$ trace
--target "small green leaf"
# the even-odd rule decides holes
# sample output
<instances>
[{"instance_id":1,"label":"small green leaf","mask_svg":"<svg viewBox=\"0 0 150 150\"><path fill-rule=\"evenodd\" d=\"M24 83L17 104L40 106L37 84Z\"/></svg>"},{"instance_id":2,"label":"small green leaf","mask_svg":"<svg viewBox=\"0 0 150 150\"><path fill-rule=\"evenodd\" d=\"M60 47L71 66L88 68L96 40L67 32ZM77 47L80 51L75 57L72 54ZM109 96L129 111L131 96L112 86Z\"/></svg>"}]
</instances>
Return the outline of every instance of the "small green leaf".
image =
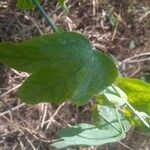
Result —
<instances>
[{"instance_id":1,"label":"small green leaf","mask_svg":"<svg viewBox=\"0 0 150 150\"><path fill-rule=\"evenodd\" d=\"M147 113L149 116L150 114L150 84L147 83L143 81L138 79L124 78L118 78L117 81L117 85L126 93L128 97L128 101L129 101L131 105L139 111Z\"/></svg>"},{"instance_id":2,"label":"small green leaf","mask_svg":"<svg viewBox=\"0 0 150 150\"><path fill-rule=\"evenodd\" d=\"M95 118L97 123L95 124L99 126L97 127L93 125L87 124L81 123L83 124L76 125L70 128L63 129L58 132L58 134L61 138L62 141L56 142L51 145L52 146L58 148L56 149L61 149L69 146L78 145L87 146L102 145L107 143L116 142L121 140L125 137L125 133L128 129L129 131L130 126L129 122L119 113L119 115L117 115L117 114L114 108L110 108L105 106L102 106L98 105L98 111L97 109L95 110L99 112L97 113L96 111L96 115L98 115L99 116ZM120 117L121 121L119 123L118 116ZM94 115L95 117L95 112L94 111Z\"/></svg>"},{"instance_id":3,"label":"small green leaf","mask_svg":"<svg viewBox=\"0 0 150 150\"><path fill-rule=\"evenodd\" d=\"M106 104L110 105L112 104L116 106L117 107L121 107L125 105L127 101L127 95L118 87L113 85L105 89L102 93L97 96L96 97L96 101L100 104L104 105ZM110 102L107 102L108 101Z\"/></svg>"},{"instance_id":4,"label":"small green leaf","mask_svg":"<svg viewBox=\"0 0 150 150\"><path fill-rule=\"evenodd\" d=\"M69 12L69 9L66 4L65 0L59 0L59 3L62 8L67 12Z\"/></svg>"},{"instance_id":5,"label":"small green leaf","mask_svg":"<svg viewBox=\"0 0 150 150\"><path fill-rule=\"evenodd\" d=\"M30 9L34 8L35 6L32 0L17 0L17 6L18 8L23 10ZM40 2L42 0L36 0Z\"/></svg>"},{"instance_id":6,"label":"small green leaf","mask_svg":"<svg viewBox=\"0 0 150 150\"><path fill-rule=\"evenodd\" d=\"M111 94L104 94L107 99L108 100L117 107L120 107L126 104L127 99L121 98L115 95Z\"/></svg>"},{"instance_id":7,"label":"small green leaf","mask_svg":"<svg viewBox=\"0 0 150 150\"><path fill-rule=\"evenodd\" d=\"M25 81L20 89L19 94L20 98L26 103L35 104L42 102L47 102L60 103L66 100L71 100L78 105L82 105L84 104L95 95L99 93L107 87L113 83L117 75L117 70L115 64L107 56L102 53L92 49L91 45L85 37L80 34L71 32L60 32L40 37L21 43L15 44L7 42L0 44L0 61L18 70L25 71L31 73L31 76Z\"/></svg>"}]
</instances>

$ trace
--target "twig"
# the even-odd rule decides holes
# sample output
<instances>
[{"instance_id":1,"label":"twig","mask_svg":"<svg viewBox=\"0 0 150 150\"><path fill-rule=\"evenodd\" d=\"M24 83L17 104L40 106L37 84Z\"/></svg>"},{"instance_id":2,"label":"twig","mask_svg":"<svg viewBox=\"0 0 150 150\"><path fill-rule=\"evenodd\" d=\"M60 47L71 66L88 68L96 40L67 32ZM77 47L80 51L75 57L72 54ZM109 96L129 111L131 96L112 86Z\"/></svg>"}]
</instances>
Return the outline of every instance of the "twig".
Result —
<instances>
[{"instance_id":1,"label":"twig","mask_svg":"<svg viewBox=\"0 0 150 150\"><path fill-rule=\"evenodd\" d=\"M134 56L128 58L122 61L119 65L119 66L123 65L123 64L128 62L139 57L146 56L150 55L150 52L146 52L144 53L138 54Z\"/></svg>"},{"instance_id":2,"label":"twig","mask_svg":"<svg viewBox=\"0 0 150 150\"><path fill-rule=\"evenodd\" d=\"M40 35L44 35L44 34L40 28L38 24L33 17L31 17L28 13L24 11L25 14L31 21L37 29L39 31Z\"/></svg>"},{"instance_id":3,"label":"twig","mask_svg":"<svg viewBox=\"0 0 150 150\"><path fill-rule=\"evenodd\" d=\"M140 71L141 67L139 63L138 64L138 68L130 75L128 76L133 77L134 76Z\"/></svg>"},{"instance_id":4,"label":"twig","mask_svg":"<svg viewBox=\"0 0 150 150\"><path fill-rule=\"evenodd\" d=\"M19 84L17 85L6 92L1 95L0 96L1 99L3 97L15 90L19 88L22 84Z\"/></svg>"},{"instance_id":5,"label":"twig","mask_svg":"<svg viewBox=\"0 0 150 150\"><path fill-rule=\"evenodd\" d=\"M21 77L28 77L30 75L28 73L24 72L19 73L19 72L14 69L11 68L12 71L17 75ZM23 75L22 76L22 74L23 74Z\"/></svg>"},{"instance_id":6,"label":"twig","mask_svg":"<svg viewBox=\"0 0 150 150\"><path fill-rule=\"evenodd\" d=\"M146 61L150 61L150 58L142 58L144 59L133 60L129 60L128 63L134 63Z\"/></svg>"},{"instance_id":7,"label":"twig","mask_svg":"<svg viewBox=\"0 0 150 150\"><path fill-rule=\"evenodd\" d=\"M46 126L46 131L48 129L52 122L52 118L53 120L54 118L58 113L60 110L65 104L65 102L61 104L57 109L53 115L50 119L44 122L44 124L47 123L49 124Z\"/></svg>"},{"instance_id":8,"label":"twig","mask_svg":"<svg viewBox=\"0 0 150 150\"><path fill-rule=\"evenodd\" d=\"M93 16L97 15L96 14L96 2L97 1L93 0L92 4L93 2Z\"/></svg>"},{"instance_id":9,"label":"twig","mask_svg":"<svg viewBox=\"0 0 150 150\"><path fill-rule=\"evenodd\" d=\"M119 141L117 142L126 148L131 150L135 150L134 149L123 143Z\"/></svg>"},{"instance_id":10,"label":"twig","mask_svg":"<svg viewBox=\"0 0 150 150\"><path fill-rule=\"evenodd\" d=\"M120 14L118 15L115 13L114 13L117 19L117 22L116 22L114 31L112 36L111 41L114 41L115 37L117 33L118 28L120 20L121 20L121 18Z\"/></svg>"},{"instance_id":11,"label":"twig","mask_svg":"<svg viewBox=\"0 0 150 150\"><path fill-rule=\"evenodd\" d=\"M0 112L0 117L9 113L12 113L10 112L16 110L20 108L26 104L24 103L21 104L13 108L11 108L11 111L9 110L5 111L1 113Z\"/></svg>"},{"instance_id":12,"label":"twig","mask_svg":"<svg viewBox=\"0 0 150 150\"><path fill-rule=\"evenodd\" d=\"M25 136L26 141L27 141L32 148L33 150L37 150L30 140Z\"/></svg>"},{"instance_id":13,"label":"twig","mask_svg":"<svg viewBox=\"0 0 150 150\"><path fill-rule=\"evenodd\" d=\"M143 19L147 17L150 13L150 9L149 11L147 11L144 15L139 18L139 23L142 22Z\"/></svg>"},{"instance_id":14,"label":"twig","mask_svg":"<svg viewBox=\"0 0 150 150\"><path fill-rule=\"evenodd\" d=\"M47 104L46 102L44 109L44 113L42 118L41 127L42 128L43 128L46 116L47 112Z\"/></svg>"}]
</instances>

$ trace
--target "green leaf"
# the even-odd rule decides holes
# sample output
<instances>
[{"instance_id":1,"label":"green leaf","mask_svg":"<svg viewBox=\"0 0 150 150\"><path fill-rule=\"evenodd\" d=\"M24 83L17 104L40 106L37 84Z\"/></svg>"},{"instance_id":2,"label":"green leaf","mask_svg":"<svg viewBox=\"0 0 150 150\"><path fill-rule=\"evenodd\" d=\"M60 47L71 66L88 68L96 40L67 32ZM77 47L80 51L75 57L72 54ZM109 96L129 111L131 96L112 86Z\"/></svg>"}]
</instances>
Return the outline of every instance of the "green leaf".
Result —
<instances>
[{"instance_id":1,"label":"green leaf","mask_svg":"<svg viewBox=\"0 0 150 150\"><path fill-rule=\"evenodd\" d=\"M80 34L75 33L71 32L63 32L59 33L56 33L48 35L41 36L21 43L15 43L8 42L0 43L0 61L15 69L22 71L28 72L29 73L33 73L45 68L51 68L54 70L53 71L58 69L64 71L68 69L67 67L73 68L80 67L91 57L92 52L91 45L87 39L83 36ZM63 63L67 66L63 68L61 67Z\"/></svg>"},{"instance_id":2,"label":"green leaf","mask_svg":"<svg viewBox=\"0 0 150 150\"><path fill-rule=\"evenodd\" d=\"M127 94L129 103L135 108L139 111L147 113L149 116L150 114L150 84L147 83L143 81L138 79L124 78L118 78L117 81L117 85Z\"/></svg>"},{"instance_id":3,"label":"green leaf","mask_svg":"<svg viewBox=\"0 0 150 150\"><path fill-rule=\"evenodd\" d=\"M101 109L99 109L98 118L96 118L96 121L98 121L99 126L97 127L93 125L87 124L81 123L83 124L76 125L70 128L63 129L58 132L58 134L61 138L62 141L56 142L51 145L52 146L58 148L56 149L61 149L66 147L76 145L89 146L100 145L108 143L115 142L122 140L125 136L125 133L128 129L129 131L130 126L129 122L119 114L119 117L121 117L121 126L118 119L118 117L115 111L115 109L111 108L110 109L107 107L98 105L100 106L97 107ZM122 124L124 131L122 131L121 127ZM104 116L100 118L100 115Z\"/></svg>"},{"instance_id":4,"label":"green leaf","mask_svg":"<svg viewBox=\"0 0 150 150\"><path fill-rule=\"evenodd\" d=\"M69 8L67 6L65 2L65 0L59 0L59 3L62 8L67 12L69 12Z\"/></svg>"},{"instance_id":5,"label":"green leaf","mask_svg":"<svg viewBox=\"0 0 150 150\"><path fill-rule=\"evenodd\" d=\"M117 75L116 65L105 55L102 53L92 49L91 45L85 37L80 34L71 32L61 32L36 38L22 43L15 44L7 42L0 44L0 61L9 66L14 68L18 70L25 71L31 73L31 76L28 78L26 80L20 89L19 94L20 98L26 103L35 104L42 102L47 102L60 103L68 99L79 105L83 105L84 104L95 95L99 93L107 87L113 83Z\"/></svg>"},{"instance_id":6,"label":"green leaf","mask_svg":"<svg viewBox=\"0 0 150 150\"><path fill-rule=\"evenodd\" d=\"M34 8L35 6L32 0L17 0L17 6L18 8L23 10L30 9ZM42 0L38 0L39 2Z\"/></svg>"},{"instance_id":7,"label":"green leaf","mask_svg":"<svg viewBox=\"0 0 150 150\"><path fill-rule=\"evenodd\" d=\"M107 127L106 130L107 128L115 131L115 133L125 134L129 129L130 128L130 124L128 120L120 113L119 113L117 109L110 106L95 105L93 108L92 113L92 117L94 125L100 129L106 127Z\"/></svg>"},{"instance_id":8,"label":"green leaf","mask_svg":"<svg viewBox=\"0 0 150 150\"><path fill-rule=\"evenodd\" d=\"M70 128L63 129L57 134L61 137L62 141L56 142L51 145L52 146L58 148L56 149L61 149L69 146L80 145L88 146L101 145L106 143L115 142L120 140L124 138L125 137L121 134L113 132L113 130L105 129L100 130L100 129L95 127L95 126L88 124L82 124L84 123L77 125Z\"/></svg>"},{"instance_id":9,"label":"green leaf","mask_svg":"<svg viewBox=\"0 0 150 150\"><path fill-rule=\"evenodd\" d=\"M125 105L127 101L127 95L118 87L113 85L105 89L102 93L97 96L96 95L96 100L99 104L106 105L112 105L112 104L116 106L117 107L121 107Z\"/></svg>"}]
</instances>

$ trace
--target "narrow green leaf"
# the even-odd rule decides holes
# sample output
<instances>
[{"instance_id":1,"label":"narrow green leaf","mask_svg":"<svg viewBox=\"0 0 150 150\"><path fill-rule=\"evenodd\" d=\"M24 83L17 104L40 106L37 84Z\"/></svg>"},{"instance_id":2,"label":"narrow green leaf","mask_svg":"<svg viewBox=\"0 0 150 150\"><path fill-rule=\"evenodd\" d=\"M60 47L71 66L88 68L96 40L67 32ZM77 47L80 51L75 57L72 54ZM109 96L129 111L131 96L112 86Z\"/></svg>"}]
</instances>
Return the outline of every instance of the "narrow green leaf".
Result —
<instances>
[{"instance_id":1,"label":"narrow green leaf","mask_svg":"<svg viewBox=\"0 0 150 150\"><path fill-rule=\"evenodd\" d=\"M147 83L143 81L138 79L124 78L118 78L117 81L117 85L126 93L128 97L128 101L129 101L131 105L139 111L147 113L149 116L150 114L150 84Z\"/></svg>"},{"instance_id":2,"label":"narrow green leaf","mask_svg":"<svg viewBox=\"0 0 150 150\"><path fill-rule=\"evenodd\" d=\"M59 3L62 8L67 12L69 12L69 9L66 4L65 0L59 0Z\"/></svg>"},{"instance_id":3,"label":"narrow green leaf","mask_svg":"<svg viewBox=\"0 0 150 150\"><path fill-rule=\"evenodd\" d=\"M19 96L24 102L32 104L36 104L42 102L47 102L60 103L66 100L71 100L78 105L82 105L84 104L95 95L99 93L107 87L113 83L117 75L117 70L115 64L107 56L102 53L92 49L91 45L85 37L80 34L71 32L60 32L40 37L21 43L15 44L7 42L0 44L0 61L9 66L14 68L18 70L25 71L31 73L31 75L24 83L20 89Z\"/></svg>"},{"instance_id":4,"label":"narrow green leaf","mask_svg":"<svg viewBox=\"0 0 150 150\"><path fill-rule=\"evenodd\" d=\"M33 2L31 1L33 0L17 0L17 6L18 8L23 10L30 9L34 8L35 6ZM39 2L42 0L38 0Z\"/></svg>"}]
</instances>

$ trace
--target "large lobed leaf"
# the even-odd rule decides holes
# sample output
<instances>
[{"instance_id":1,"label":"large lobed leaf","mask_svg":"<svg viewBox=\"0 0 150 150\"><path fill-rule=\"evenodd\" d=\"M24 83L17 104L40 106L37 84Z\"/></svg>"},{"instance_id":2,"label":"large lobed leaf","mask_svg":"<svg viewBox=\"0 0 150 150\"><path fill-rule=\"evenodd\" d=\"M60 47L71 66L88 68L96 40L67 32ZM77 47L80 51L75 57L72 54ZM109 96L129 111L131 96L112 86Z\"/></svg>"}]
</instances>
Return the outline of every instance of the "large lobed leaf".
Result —
<instances>
[{"instance_id":1,"label":"large lobed leaf","mask_svg":"<svg viewBox=\"0 0 150 150\"><path fill-rule=\"evenodd\" d=\"M96 122L96 126L88 124L83 123L69 128L61 129L58 133L58 134L61 138L61 141L56 142L51 145L52 146L58 149L61 149L66 147L75 145L86 146L102 145L102 144L120 141L121 140L125 137L125 133L128 129L129 131L130 126L129 122L119 113L117 117L116 111L114 108L110 108L106 106L102 106L98 105L96 109L93 113ZM122 128L123 128L124 131L122 131ZM119 121L120 118L120 123Z\"/></svg>"},{"instance_id":2,"label":"large lobed leaf","mask_svg":"<svg viewBox=\"0 0 150 150\"><path fill-rule=\"evenodd\" d=\"M100 93L100 92L113 83L117 75L116 65L105 55L102 53L92 49L91 45L85 37L80 34L71 32L61 32L43 36L25 42L14 44L9 42L1 43L0 46L0 61L9 66L16 69L22 71L30 72L32 76L28 77L20 89L19 94L20 98L26 103L35 104L41 102L47 102L60 103L64 101L69 99L75 102L76 104L81 105L85 104L86 102L96 94Z\"/></svg>"},{"instance_id":3,"label":"large lobed leaf","mask_svg":"<svg viewBox=\"0 0 150 150\"><path fill-rule=\"evenodd\" d=\"M117 85L126 93L128 97L128 101L139 111L141 111L147 113L149 116L150 114L150 84L147 83L143 81L138 79L124 78L118 78L117 81Z\"/></svg>"}]
</instances>

